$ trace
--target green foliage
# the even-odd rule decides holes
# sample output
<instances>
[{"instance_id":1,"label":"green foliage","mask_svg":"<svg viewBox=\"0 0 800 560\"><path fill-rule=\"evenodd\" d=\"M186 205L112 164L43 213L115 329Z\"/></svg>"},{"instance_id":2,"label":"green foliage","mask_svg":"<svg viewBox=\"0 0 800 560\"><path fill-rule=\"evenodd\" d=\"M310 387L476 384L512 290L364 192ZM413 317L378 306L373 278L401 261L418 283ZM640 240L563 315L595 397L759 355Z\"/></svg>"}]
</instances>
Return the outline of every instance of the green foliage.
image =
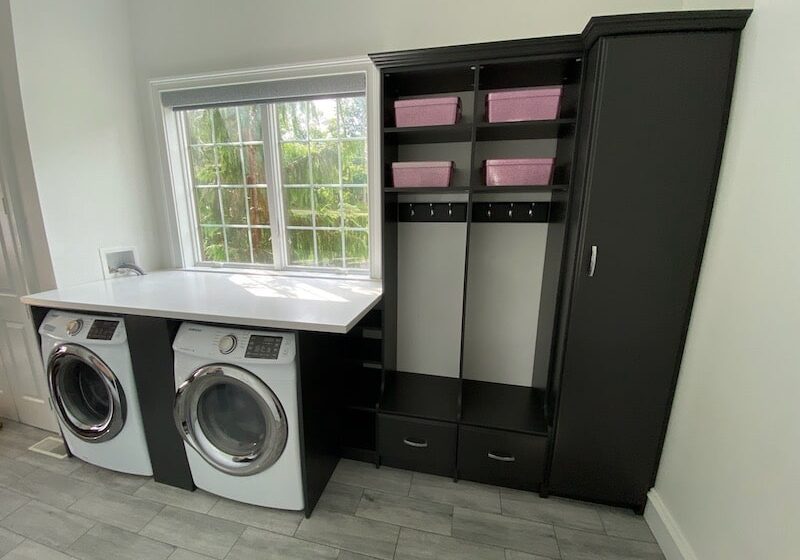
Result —
<instances>
[{"instance_id":1,"label":"green foliage","mask_svg":"<svg viewBox=\"0 0 800 560\"><path fill-rule=\"evenodd\" d=\"M310 174L308 160L308 144L304 143L290 142L281 144L281 170L282 180L284 185L293 185L310 184Z\"/></svg>"},{"instance_id":2,"label":"green foliage","mask_svg":"<svg viewBox=\"0 0 800 560\"><path fill-rule=\"evenodd\" d=\"M292 264L303 266L314 266L315 262L314 255L314 242L313 231L309 230L296 230L288 229L289 251L289 257Z\"/></svg>"},{"instance_id":3,"label":"green foliage","mask_svg":"<svg viewBox=\"0 0 800 560\"><path fill-rule=\"evenodd\" d=\"M250 248L249 230L245 227L236 228L228 227L225 232L227 238L228 254L228 261L236 263L251 263Z\"/></svg>"},{"instance_id":4,"label":"green foliage","mask_svg":"<svg viewBox=\"0 0 800 560\"><path fill-rule=\"evenodd\" d=\"M306 140L308 136L307 121L307 102L295 102L291 103L281 103L277 107L280 135L282 141L301 140Z\"/></svg>"},{"instance_id":5,"label":"green foliage","mask_svg":"<svg viewBox=\"0 0 800 560\"><path fill-rule=\"evenodd\" d=\"M248 195L250 218L251 225L270 225L270 217L268 203L268 196L266 188L249 188Z\"/></svg>"},{"instance_id":6,"label":"green foliage","mask_svg":"<svg viewBox=\"0 0 800 560\"><path fill-rule=\"evenodd\" d=\"M366 105L364 97L352 97L280 104L277 109L281 140L281 168L284 185L312 185L312 188L285 188L284 193L288 226L341 228L344 223L344 255L342 251L342 231L324 230L293 230L289 232L290 262L297 265L365 268L368 261L369 251L367 231L353 231L348 228L368 228L366 136ZM317 248L315 261L314 244L315 238Z\"/></svg>"},{"instance_id":7,"label":"green foliage","mask_svg":"<svg viewBox=\"0 0 800 560\"><path fill-rule=\"evenodd\" d=\"M261 142L263 138L262 133L262 114L260 105L246 105L237 107L238 111L242 141L247 142L256 141Z\"/></svg>"},{"instance_id":8,"label":"green foliage","mask_svg":"<svg viewBox=\"0 0 800 560\"><path fill-rule=\"evenodd\" d=\"M339 99L339 116L341 136L347 138L365 138L367 118L366 109L366 98L362 96Z\"/></svg>"},{"instance_id":9,"label":"green foliage","mask_svg":"<svg viewBox=\"0 0 800 560\"><path fill-rule=\"evenodd\" d=\"M195 202L198 214L198 220L201 225L206 224L222 224L218 189L209 187L195 188Z\"/></svg>"},{"instance_id":10,"label":"green foliage","mask_svg":"<svg viewBox=\"0 0 800 560\"><path fill-rule=\"evenodd\" d=\"M253 250L253 262L261 264L273 264L273 254L271 234L271 230L267 228L253 228L251 231Z\"/></svg>"},{"instance_id":11,"label":"green foliage","mask_svg":"<svg viewBox=\"0 0 800 560\"><path fill-rule=\"evenodd\" d=\"M214 152L213 147L202 146L190 147L190 157L193 176L193 182L195 186L200 185L214 185L218 184Z\"/></svg>"},{"instance_id":12,"label":"green foliage","mask_svg":"<svg viewBox=\"0 0 800 560\"><path fill-rule=\"evenodd\" d=\"M222 262L226 260L224 239L221 227L204 227L200 226L200 231L203 259L207 261Z\"/></svg>"},{"instance_id":13,"label":"green foliage","mask_svg":"<svg viewBox=\"0 0 800 560\"><path fill-rule=\"evenodd\" d=\"M283 103L277 106L280 146L281 174L284 192L290 263L303 266L366 268L369 256L366 140L366 104L364 96ZM267 185L263 147L262 110L260 104L185 111L185 119L203 259L209 261L271 264L273 260L269 210L266 187L245 187L249 185Z\"/></svg>"},{"instance_id":14,"label":"green foliage","mask_svg":"<svg viewBox=\"0 0 800 560\"><path fill-rule=\"evenodd\" d=\"M232 225L247 225L247 211L246 190L237 186L236 188L221 188L224 223Z\"/></svg>"}]
</instances>

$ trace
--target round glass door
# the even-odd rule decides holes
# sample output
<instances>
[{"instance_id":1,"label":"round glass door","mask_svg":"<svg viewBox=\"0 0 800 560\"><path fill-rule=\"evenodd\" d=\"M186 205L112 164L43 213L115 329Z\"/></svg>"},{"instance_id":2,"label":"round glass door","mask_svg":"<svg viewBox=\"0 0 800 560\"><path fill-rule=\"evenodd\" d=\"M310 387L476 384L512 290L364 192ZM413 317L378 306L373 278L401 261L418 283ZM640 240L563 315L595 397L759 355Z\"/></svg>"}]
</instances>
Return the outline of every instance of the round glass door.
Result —
<instances>
[{"instance_id":1,"label":"round glass door","mask_svg":"<svg viewBox=\"0 0 800 560\"><path fill-rule=\"evenodd\" d=\"M90 442L101 442L113 438L121 431L125 421L125 403L124 394L119 382L110 369L97 355L82 346L71 344L64 344L55 348L49 358L47 368L48 384L51 398L55 406L56 412L63 425L71 432L82 440Z\"/></svg>"},{"instance_id":2,"label":"round glass door","mask_svg":"<svg viewBox=\"0 0 800 560\"><path fill-rule=\"evenodd\" d=\"M285 448L288 432L285 413L275 394L259 379L251 373L238 367L227 365L210 365L199 369L178 389L174 414L177 427L184 441L194 449L211 465L225 473L244 476L262 472L276 462Z\"/></svg>"}]
</instances>

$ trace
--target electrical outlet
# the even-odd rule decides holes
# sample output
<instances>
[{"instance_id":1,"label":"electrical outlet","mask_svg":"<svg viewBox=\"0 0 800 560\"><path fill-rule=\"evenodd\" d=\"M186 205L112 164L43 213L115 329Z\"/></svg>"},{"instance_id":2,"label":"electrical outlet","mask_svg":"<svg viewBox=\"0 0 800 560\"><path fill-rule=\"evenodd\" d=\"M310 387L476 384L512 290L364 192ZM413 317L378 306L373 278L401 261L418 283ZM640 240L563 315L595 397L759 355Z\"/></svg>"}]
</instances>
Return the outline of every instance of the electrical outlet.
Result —
<instances>
[{"instance_id":1,"label":"electrical outlet","mask_svg":"<svg viewBox=\"0 0 800 560\"><path fill-rule=\"evenodd\" d=\"M130 272L125 270L121 271L117 271L117 267L122 264L132 264L139 265L138 253L135 247L132 246L128 247L100 248L99 251L104 279L108 279L125 276L129 276Z\"/></svg>"}]
</instances>

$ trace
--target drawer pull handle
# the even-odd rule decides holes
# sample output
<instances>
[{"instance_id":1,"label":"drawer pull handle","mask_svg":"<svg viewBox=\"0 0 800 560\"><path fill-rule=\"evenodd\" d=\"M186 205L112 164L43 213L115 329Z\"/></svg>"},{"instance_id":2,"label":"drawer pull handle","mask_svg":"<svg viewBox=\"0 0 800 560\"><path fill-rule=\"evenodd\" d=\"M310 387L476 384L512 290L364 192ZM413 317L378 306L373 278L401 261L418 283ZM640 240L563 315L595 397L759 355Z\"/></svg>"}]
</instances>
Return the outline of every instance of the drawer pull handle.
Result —
<instances>
[{"instance_id":1,"label":"drawer pull handle","mask_svg":"<svg viewBox=\"0 0 800 560\"><path fill-rule=\"evenodd\" d=\"M427 448L428 446L428 442L424 440L418 441L412 440L414 439L405 438L402 442L408 446L416 448Z\"/></svg>"},{"instance_id":2,"label":"drawer pull handle","mask_svg":"<svg viewBox=\"0 0 800 560\"><path fill-rule=\"evenodd\" d=\"M494 453L490 452L487 455L490 459L503 462L513 462L515 461L515 457L510 455L508 456L498 455Z\"/></svg>"}]
</instances>

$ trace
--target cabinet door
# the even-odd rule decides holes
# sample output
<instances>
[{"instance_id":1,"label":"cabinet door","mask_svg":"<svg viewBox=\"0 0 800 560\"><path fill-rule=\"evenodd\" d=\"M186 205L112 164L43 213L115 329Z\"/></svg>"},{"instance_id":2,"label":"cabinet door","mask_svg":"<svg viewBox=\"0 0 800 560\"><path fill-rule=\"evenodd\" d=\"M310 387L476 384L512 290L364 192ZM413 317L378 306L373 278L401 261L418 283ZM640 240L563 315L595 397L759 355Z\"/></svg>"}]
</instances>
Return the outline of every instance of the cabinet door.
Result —
<instances>
[{"instance_id":1,"label":"cabinet door","mask_svg":"<svg viewBox=\"0 0 800 560\"><path fill-rule=\"evenodd\" d=\"M710 32L631 35L599 39L590 53L590 97L588 147L583 164L584 198L564 352L550 486L553 493L612 503L642 507L657 466L685 336L714 193L725 130L739 33Z\"/></svg>"}]
</instances>

